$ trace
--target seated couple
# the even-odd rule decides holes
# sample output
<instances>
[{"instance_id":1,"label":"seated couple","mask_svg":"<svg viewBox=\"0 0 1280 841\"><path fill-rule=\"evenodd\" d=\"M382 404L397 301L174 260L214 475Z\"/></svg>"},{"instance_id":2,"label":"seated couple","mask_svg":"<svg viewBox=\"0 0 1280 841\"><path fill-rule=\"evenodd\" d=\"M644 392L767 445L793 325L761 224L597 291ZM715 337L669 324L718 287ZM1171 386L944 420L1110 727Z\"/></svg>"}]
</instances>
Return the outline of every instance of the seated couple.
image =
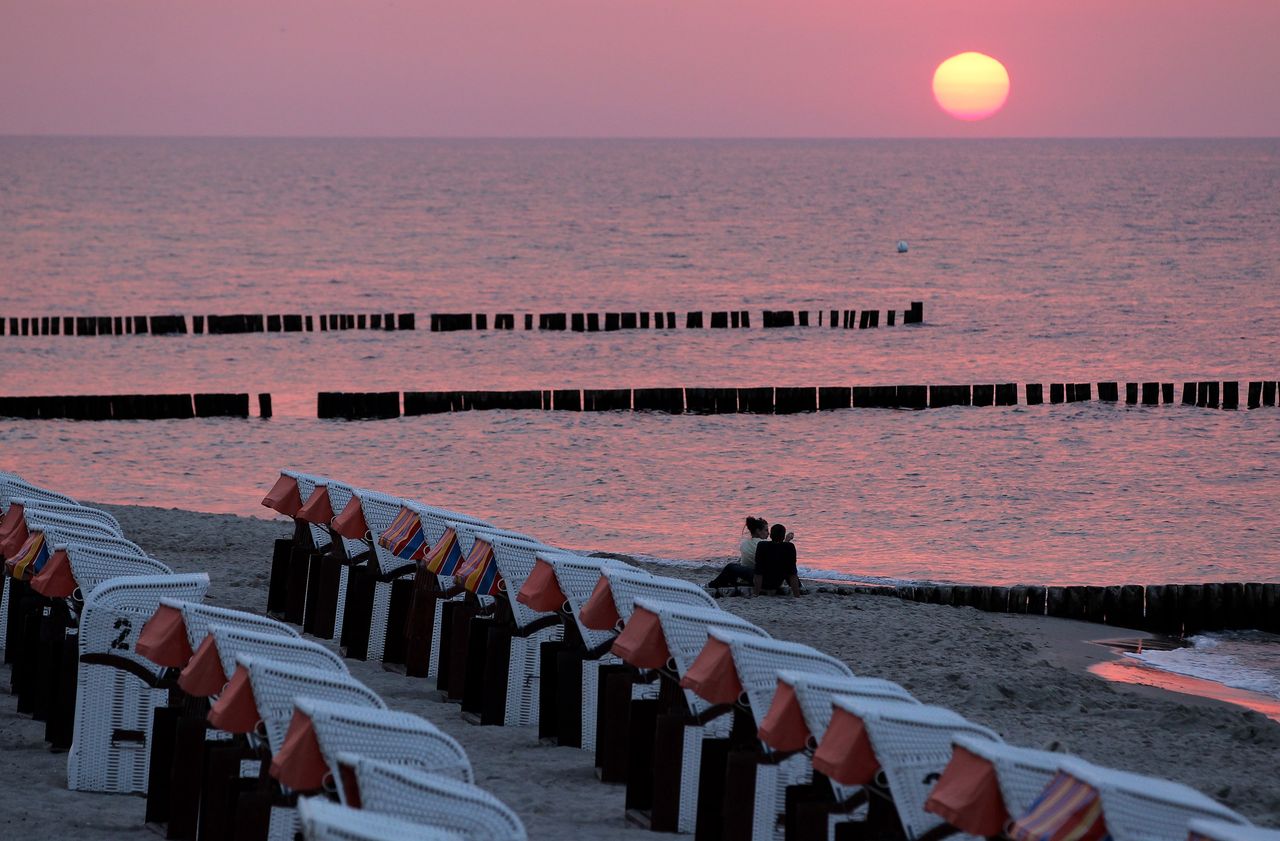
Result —
<instances>
[{"instance_id":1,"label":"seated couple","mask_svg":"<svg viewBox=\"0 0 1280 841\"><path fill-rule=\"evenodd\" d=\"M745 527L748 534L740 543L740 561L728 564L710 584L712 588L734 586L740 583L751 584L753 594L758 595L766 590L777 591L785 580L793 596L798 597L802 592L798 579L796 550L792 541L795 534L787 532L785 526L776 523L771 529L764 518L747 517Z\"/></svg>"}]
</instances>

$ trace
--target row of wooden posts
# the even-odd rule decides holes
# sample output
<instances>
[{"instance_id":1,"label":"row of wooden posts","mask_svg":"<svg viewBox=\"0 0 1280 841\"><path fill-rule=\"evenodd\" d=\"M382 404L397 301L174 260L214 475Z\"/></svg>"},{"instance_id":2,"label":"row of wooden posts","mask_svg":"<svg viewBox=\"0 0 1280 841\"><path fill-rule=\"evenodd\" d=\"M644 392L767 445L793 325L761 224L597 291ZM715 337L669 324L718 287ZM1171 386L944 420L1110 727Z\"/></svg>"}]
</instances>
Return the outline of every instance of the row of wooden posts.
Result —
<instances>
[{"instance_id":1,"label":"row of wooden posts","mask_svg":"<svg viewBox=\"0 0 1280 841\"><path fill-rule=\"evenodd\" d=\"M957 406L1013 406L1019 404L1018 383L999 384L805 387L580 389L495 391L326 392L318 394L317 413L319 418L376 419L477 410L651 411L675 414L785 414L858 408L924 409ZM1206 408L1239 409L1239 385L1238 381L1185 383L1182 404ZM1153 405L1174 403L1174 383L1125 383L1124 402L1129 405ZM1092 399L1091 384L1058 384L1049 385L1049 402L1054 404ZM1277 405L1277 381L1255 381L1248 384L1248 408ZM1120 384L1113 382L1097 383L1098 401L1120 402ZM1044 404L1044 384L1026 384L1023 388L1027 405Z\"/></svg>"},{"instance_id":2,"label":"row of wooden posts","mask_svg":"<svg viewBox=\"0 0 1280 841\"><path fill-rule=\"evenodd\" d=\"M249 418L250 395L246 393L199 393L195 394L127 395L85 395L0 397L0 416L27 419L119 420L147 420L222 417ZM273 415L271 394L258 394L259 417L269 418Z\"/></svg>"},{"instance_id":3,"label":"row of wooden posts","mask_svg":"<svg viewBox=\"0 0 1280 841\"><path fill-rule=\"evenodd\" d=\"M1280 632L1280 583L1237 582L1193 584L1090 586L1057 586L903 585L895 587L853 586L854 592L894 596L911 601L973 608L990 612L1044 615L1176 635L1218 630L1247 629Z\"/></svg>"},{"instance_id":4,"label":"row of wooden posts","mask_svg":"<svg viewBox=\"0 0 1280 841\"><path fill-rule=\"evenodd\" d=\"M17 336L63 336L221 334L363 330L403 331L416 329L417 317L414 313L307 314L166 315L160 316L53 316L0 318L0 335ZM546 313L536 315L536 330L590 332L642 329L676 329L681 325L675 311L638 312ZM698 310L684 313L684 329L702 329L708 322L711 329L751 328L751 312L739 310L704 313ZM489 329L490 317L484 313L433 313L428 316L431 332ZM761 321L763 328L823 326L825 311L764 310ZM828 326L848 329L880 327L880 310L829 310ZM515 330L517 321L516 313L497 313L492 318L493 330ZM901 324L923 323L923 302L914 302L902 313ZM896 326L899 311L885 310L885 326ZM535 314L523 314L523 329L535 330Z\"/></svg>"}]
</instances>

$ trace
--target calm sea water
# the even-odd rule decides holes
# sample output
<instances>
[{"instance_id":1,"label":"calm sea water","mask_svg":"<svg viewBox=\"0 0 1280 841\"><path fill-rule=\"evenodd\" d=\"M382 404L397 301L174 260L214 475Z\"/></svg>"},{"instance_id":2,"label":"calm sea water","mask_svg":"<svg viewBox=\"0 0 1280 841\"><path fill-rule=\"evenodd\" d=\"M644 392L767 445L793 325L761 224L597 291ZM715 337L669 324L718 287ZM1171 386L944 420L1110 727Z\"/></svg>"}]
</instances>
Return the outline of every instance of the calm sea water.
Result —
<instances>
[{"instance_id":1,"label":"calm sea water","mask_svg":"<svg viewBox=\"0 0 1280 841\"><path fill-rule=\"evenodd\" d=\"M711 417L486 412L352 424L314 420L317 390L792 385L1280 378L1280 141L879 142L138 140L0 138L0 315L282 312L651 310L893 308L924 300L926 325L875 330L673 331L599 334L364 332L202 337L0 338L0 394L239 390L275 394L275 420L93 423L0 421L0 461L46 484L85 498L265 515L257 502L279 466L303 468L488 516L565 545L702 561L731 554L747 513L787 523L809 568L859 576L998 582L1103 584L1278 579L1280 410L1227 412L1100 405Z\"/></svg>"}]
</instances>

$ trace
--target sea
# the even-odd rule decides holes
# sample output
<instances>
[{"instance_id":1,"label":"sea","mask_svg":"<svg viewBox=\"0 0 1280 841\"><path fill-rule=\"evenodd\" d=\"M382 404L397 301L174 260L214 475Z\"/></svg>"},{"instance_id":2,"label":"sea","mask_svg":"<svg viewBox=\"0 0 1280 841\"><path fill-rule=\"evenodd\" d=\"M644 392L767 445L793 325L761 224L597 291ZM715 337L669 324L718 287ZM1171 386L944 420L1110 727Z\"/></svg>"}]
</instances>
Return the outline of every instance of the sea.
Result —
<instances>
[{"instance_id":1,"label":"sea","mask_svg":"<svg viewBox=\"0 0 1280 841\"><path fill-rule=\"evenodd\" d=\"M84 499L270 517L258 500L285 466L473 513L563 546L716 566L734 555L747 514L786 524L809 574L833 580L1105 585L1280 580L1280 408L1222 410L1098 403L905 411L863 410L776 416L484 411L362 422L316 420L317 391L799 386L1167 381L1280 380L1280 140L452 140L46 138L0 137L0 316L416 312L419 329L207 336L0 337L0 395L201 392L272 393L274 418L101 422L0 420L0 467ZM427 331L428 313L523 313L749 310L752 330ZM1280 697L1276 636L1207 634L1179 655L1145 655L1150 665ZM923 301L924 324L873 329L760 329L763 310L903 309Z\"/></svg>"}]
</instances>

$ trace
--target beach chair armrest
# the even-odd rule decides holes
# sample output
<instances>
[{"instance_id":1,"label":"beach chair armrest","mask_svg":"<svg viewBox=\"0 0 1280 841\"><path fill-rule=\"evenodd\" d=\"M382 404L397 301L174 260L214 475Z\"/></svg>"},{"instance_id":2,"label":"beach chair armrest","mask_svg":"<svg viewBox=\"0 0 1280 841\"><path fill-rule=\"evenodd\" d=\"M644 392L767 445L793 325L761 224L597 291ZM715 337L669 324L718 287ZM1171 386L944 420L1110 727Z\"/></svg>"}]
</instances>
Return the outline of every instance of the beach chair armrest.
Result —
<instances>
[{"instance_id":1,"label":"beach chair armrest","mask_svg":"<svg viewBox=\"0 0 1280 841\"><path fill-rule=\"evenodd\" d=\"M80 656L80 662L91 665L103 665L113 667L129 673L137 677L153 689L170 689L177 686L176 678L171 675L169 669L162 669L158 672L153 669L147 667L133 659L121 655L106 653L85 653Z\"/></svg>"}]
</instances>

